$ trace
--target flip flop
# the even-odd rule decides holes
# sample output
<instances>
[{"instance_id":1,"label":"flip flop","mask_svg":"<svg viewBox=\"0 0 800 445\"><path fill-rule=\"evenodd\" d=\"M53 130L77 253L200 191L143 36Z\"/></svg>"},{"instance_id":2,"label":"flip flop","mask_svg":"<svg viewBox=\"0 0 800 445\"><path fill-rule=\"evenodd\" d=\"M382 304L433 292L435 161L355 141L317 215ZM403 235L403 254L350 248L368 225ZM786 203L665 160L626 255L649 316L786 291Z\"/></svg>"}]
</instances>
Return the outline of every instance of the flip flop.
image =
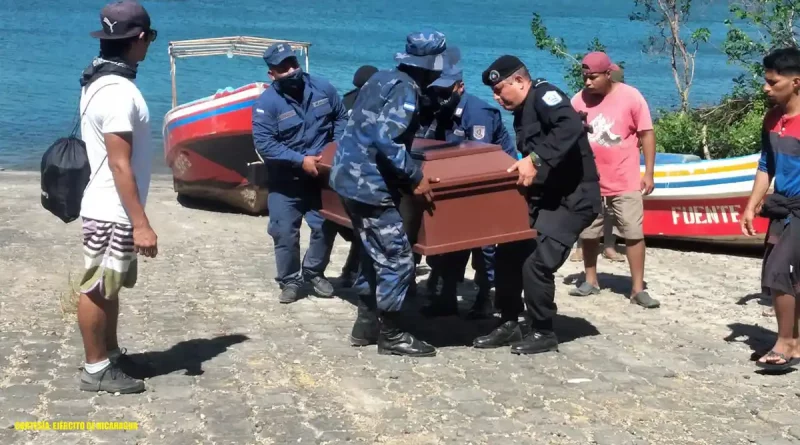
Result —
<instances>
[{"instance_id":1,"label":"flip flop","mask_svg":"<svg viewBox=\"0 0 800 445\"><path fill-rule=\"evenodd\" d=\"M608 260L614 262L625 262L626 258L618 253L616 253L612 256L610 256L604 251L602 254L603 257Z\"/></svg>"},{"instance_id":2,"label":"flip flop","mask_svg":"<svg viewBox=\"0 0 800 445\"><path fill-rule=\"evenodd\" d=\"M756 366L769 371L778 372L786 370L800 364L800 357L794 357L790 359L786 358L785 354L779 353L773 350L772 350L763 356L768 358L772 357L776 357L784 361L784 363L770 363L766 362L756 361Z\"/></svg>"}]
</instances>

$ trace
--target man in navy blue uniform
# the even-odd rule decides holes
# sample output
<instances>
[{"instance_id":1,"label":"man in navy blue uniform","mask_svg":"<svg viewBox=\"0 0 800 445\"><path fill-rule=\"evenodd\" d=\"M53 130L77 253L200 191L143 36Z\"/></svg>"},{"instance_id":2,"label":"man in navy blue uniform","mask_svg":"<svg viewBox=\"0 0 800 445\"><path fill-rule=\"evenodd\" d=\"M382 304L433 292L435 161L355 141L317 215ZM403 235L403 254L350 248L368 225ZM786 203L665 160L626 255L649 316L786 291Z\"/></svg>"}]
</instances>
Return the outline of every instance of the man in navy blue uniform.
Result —
<instances>
[{"instance_id":1,"label":"man in navy blue uniform","mask_svg":"<svg viewBox=\"0 0 800 445\"><path fill-rule=\"evenodd\" d=\"M429 125L420 129L417 133L417 137L457 142L468 140L500 145L512 158L517 159L517 151L502 121L500 111L479 98L465 91L463 72L455 53L441 76L428 87L428 94L434 97L437 108ZM495 246L486 246L482 248L430 257L426 260L432 269L428 282L428 289L431 294L435 292L440 276L443 280L442 293L431 305L423 309L423 313L429 316L444 316L457 314L457 283L463 277L471 252L473 267L476 271L475 281L479 289L474 306L467 316L471 318L479 318L489 315L492 309L489 294L494 284L494 258Z\"/></svg>"},{"instance_id":2,"label":"man in navy blue uniform","mask_svg":"<svg viewBox=\"0 0 800 445\"><path fill-rule=\"evenodd\" d=\"M340 137L347 122L347 113L336 90L329 82L303 72L290 45L286 43L276 43L266 50L264 56L273 83L257 100L253 107L253 135L255 147L263 159L267 168L269 221L268 232L274 240L277 270L276 280L282 289L279 299L280 303L290 303L299 299L299 290L304 282L310 282L318 296L331 297L334 288L324 275L330 256L337 229L335 224L322 218L319 212L321 201L317 167L322 149L326 144ZM300 257L299 232L303 217L311 230L311 238L301 268Z\"/></svg>"},{"instance_id":3,"label":"man in navy blue uniform","mask_svg":"<svg viewBox=\"0 0 800 445\"><path fill-rule=\"evenodd\" d=\"M439 180L425 177L420 167L412 160L409 151L419 124L420 94L440 75L446 61L446 37L438 31L424 31L408 34L405 52L396 54L397 69L375 73L361 89L335 155L330 177L330 187L340 195L362 245L362 271L370 287L370 294L363 296L351 336L352 345L365 345L377 342L379 353L421 357L435 355L437 349L399 328L398 319L405 298L415 279L415 261L399 209L400 198L404 190L432 202L431 183Z\"/></svg>"}]
</instances>

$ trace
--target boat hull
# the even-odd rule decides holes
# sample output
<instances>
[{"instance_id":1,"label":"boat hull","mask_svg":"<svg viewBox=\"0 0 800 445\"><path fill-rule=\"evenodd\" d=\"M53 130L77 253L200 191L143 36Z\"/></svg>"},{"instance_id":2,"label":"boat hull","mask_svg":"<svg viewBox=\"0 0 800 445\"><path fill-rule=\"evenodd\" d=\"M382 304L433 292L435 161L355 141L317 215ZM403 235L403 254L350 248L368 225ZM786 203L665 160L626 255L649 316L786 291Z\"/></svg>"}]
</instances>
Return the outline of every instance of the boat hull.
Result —
<instances>
[{"instance_id":1,"label":"boat hull","mask_svg":"<svg viewBox=\"0 0 800 445\"><path fill-rule=\"evenodd\" d=\"M165 116L164 131L165 162L172 171L175 191L180 195L225 203L247 213L263 213L267 207L266 171L263 163L255 149L252 137L252 107L255 100L266 88L263 84L255 83L230 91L225 91L173 109Z\"/></svg>"},{"instance_id":2,"label":"boat hull","mask_svg":"<svg viewBox=\"0 0 800 445\"><path fill-rule=\"evenodd\" d=\"M765 218L757 217L753 224L759 236L747 237L741 233L740 221L751 192L759 155L754 155L717 160L696 160L682 163L680 156L664 155L660 162L658 155L654 175L655 191L644 199L644 217L643 228L646 237L669 238L731 244L761 244L769 222Z\"/></svg>"}]
</instances>

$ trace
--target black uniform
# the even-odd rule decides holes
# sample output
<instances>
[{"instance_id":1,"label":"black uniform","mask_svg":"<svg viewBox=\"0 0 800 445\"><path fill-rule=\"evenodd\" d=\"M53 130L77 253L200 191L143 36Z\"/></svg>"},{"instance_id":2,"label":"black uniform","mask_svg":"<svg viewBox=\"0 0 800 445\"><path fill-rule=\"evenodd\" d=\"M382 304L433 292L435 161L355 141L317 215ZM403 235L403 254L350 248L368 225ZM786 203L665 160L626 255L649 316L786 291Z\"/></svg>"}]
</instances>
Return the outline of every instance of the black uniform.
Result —
<instances>
[{"instance_id":1,"label":"black uniform","mask_svg":"<svg viewBox=\"0 0 800 445\"><path fill-rule=\"evenodd\" d=\"M557 340L553 331L553 318L556 313L554 273L563 265L579 235L594 220L601 210L601 199L596 164L580 116L571 105L568 97L556 87L541 79L533 80L525 103L513 113L517 147L523 156L536 155L537 173L533 184L527 191L531 226L538 231L538 237L534 240L499 245L496 254L496 304L503 316L504 324L487 336L476 339L475 347L497 347L516 342L512 347L512 353L535 353L557 349ZM495 85L523 66L517 57L503 56L484 72L484 84ZM530 331L516 321L523 308L523 303L519 296L524 289L524 302L527 307L526 318L530 323Z\"/></svg>"}]
</instances>

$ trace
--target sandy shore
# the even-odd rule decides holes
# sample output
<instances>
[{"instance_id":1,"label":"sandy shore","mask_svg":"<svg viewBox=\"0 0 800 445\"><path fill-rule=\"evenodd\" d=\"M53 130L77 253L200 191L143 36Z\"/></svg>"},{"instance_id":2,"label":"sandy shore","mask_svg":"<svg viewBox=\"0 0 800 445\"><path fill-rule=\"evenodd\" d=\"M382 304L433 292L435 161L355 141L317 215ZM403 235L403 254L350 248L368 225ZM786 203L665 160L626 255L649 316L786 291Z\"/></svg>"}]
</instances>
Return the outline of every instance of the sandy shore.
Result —
<instances>
[{"instance_id":1,"label":"sandy shore","mask_svg":"<svg viewBox=\"0 0 800 445\"><path fill-rule=\"evenodd\" d=\"M147 209L159 237L159 258L142 261L139 285L122 297L121 344L133 353L157 366L159 375L147 380L148 392L126 397L77 391L78 366L82 365L82 348L73 313L63 313L59 298L69 295L69 276L81 270L80 224L63 224L39 205L39 176L35 173L1 172L0 185L0 443L129 443L152 444L233 443L550 444L800 444L800 389L797 372L779 376L759 375L750 359L753 351L764 352L774 341L775 320L761 315L767 303L758 297L759 258L648 248L646 280L651 294L662 301L661 309L647 311L627 303L627 265L600 260L602 295L586 298L569 297L567 283L581 271L579 263L568 263L557 277L561 353L529 357L512 356L507 349L475 350L468 346L472 337L488 331L489 325L450 318L421 323L420 335L441 347L437 358L417 360L378 356L374 347L352 348L346 343L356 308L344 299L307 298L289 306L278 304L272 241L266 234L267 218L186 208L177 203L169 177L156 176ZM13 429L14 421L138 421L138 431L19 432ZM337 277L347 253L348 244L338 238L328 276ZM474 292L468 282L462 289L468 299Z\"/></svg>"}]
</instances>

